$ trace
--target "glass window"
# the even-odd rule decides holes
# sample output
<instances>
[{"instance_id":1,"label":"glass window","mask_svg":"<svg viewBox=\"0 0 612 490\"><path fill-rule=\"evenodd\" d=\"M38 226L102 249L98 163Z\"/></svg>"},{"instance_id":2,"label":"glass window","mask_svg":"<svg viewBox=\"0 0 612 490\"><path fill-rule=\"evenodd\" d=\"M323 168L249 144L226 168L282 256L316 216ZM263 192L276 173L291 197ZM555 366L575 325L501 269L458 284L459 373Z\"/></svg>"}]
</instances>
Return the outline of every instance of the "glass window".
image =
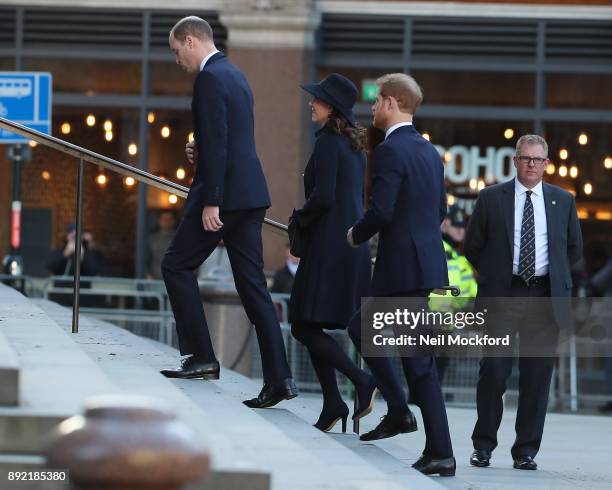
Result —
<instances>
[{"instance_id":1,"label":"glass window","mask_svg":"<svg viewBox=\"0 0 612 490\"><path fill-rule=\"evenodd\" d=\"M578 108L601 109L612 109L612 75L580 74L546 74L546 106L552 108Z\"/></svg>"},{"instance_id":2,"label":"glass window","mask_svg":"<svg viewBox=\"0 0 612 490\"><path fill-rule=\"evenodd\" d=\"M151 94L161 96L167 95L192 96L194 77L187 73L174 62L151 62Z\"/></svg>"},{"instance_id":3,"label":"glass window","mask_svg":"<svg viewBox=\"0 0 612 490\"><path fill-rule=\"evenodd\" d=\"M456 71L415 70L412 74L424 90L424 104L459 105L514 106L533 106L535 102L535 75L531 73L510 73L488 72Z\"/></svg>"},{"instance_id":4,"label":"glass window","mask_svg":"<svg viewBox=\"0 0 612 490\"><path fill-rule=\"evenodd\" d=\"M192 122L190 110L176 111L172 110L150 110L149 115L149 171L155 174L189 187L195 168L187 162L185 155L185 147L192 131ZM181 200L172 203L167 193L153 188L149 188L148 197L148 207L156 209L180 209L182 205Z\"/></svg>"},{"instance_id":5,"label":"glass window","mask_svg":"<svg viewBox=\"0 0 612 490\"><path fill-rule=\"evenodd\" d=\"M14 58L2 57L0 57L0 70L5 71L13 71L15 68L15 62Z\"/></svg>"},{"instance_id":6,"label":"glass window","mask_svg":"<svg viewBox=\"0 0 612 490\"><path fill-rule=\"evenodd\" d=\"M612 126L608 124L550 122L545 125L546 138L549 145L549 155L556 166L556 173L549 177L549 181L576 193L577 200L591 201L599 199L612 200L612 168L606 168L612 166L612 141L610 137ZM591 188L587 188L585 193L586 184L591 184ZM566 170L561 169L562 165Z\"/></svg>"},{"instance_id":7,"label":"glass window","mask_svg":"<svg viewBox=\"0 0 612 490\"><path fill-rule=\"evenodd\" d=\"M53 74L53 91L58 92L64 92L83 93L88 95L107 94L111 93L120 94L141 94L141 62L97 60L36 59L31 58L23 60L23 69L33 71L46 71Z\"/></svg>"}]
</instances>

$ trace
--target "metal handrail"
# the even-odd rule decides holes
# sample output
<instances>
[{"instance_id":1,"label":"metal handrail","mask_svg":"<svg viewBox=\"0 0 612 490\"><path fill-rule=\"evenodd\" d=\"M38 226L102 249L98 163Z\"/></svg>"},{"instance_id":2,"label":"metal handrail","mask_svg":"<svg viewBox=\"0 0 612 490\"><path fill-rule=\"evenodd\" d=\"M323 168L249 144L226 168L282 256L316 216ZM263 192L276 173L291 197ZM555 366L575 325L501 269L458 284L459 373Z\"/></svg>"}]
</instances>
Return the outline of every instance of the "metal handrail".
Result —
<instances>
[{"instance_id":1,"label":"metal handrail","mask_svg":"<svg viewBox=\"0 0 612 490\"><path fill-rule=\"evenodd\" d=\"M34 141L40 144L54 149L84 161L101 166L109 170L123 175L132 177L136 180L184 198L188 196L189 188L132 166L97 153L61 139L37 131L0 116L0 127ZM288 226L266 217L264 223L276 230L286 231Z\"/></svg>"},{"instance_id":2,"label":"metal handrail","mask_svg":"<svg viewBox=\"0 0 612 490\"><path fill-rule=\"evenodd\" d=\"M83 214L82 201L84 170L84 162L88 162L125 176L129 176L142 183L153 186L181 197L186 198L189 191L188 187L163 179L145 171L86 149L52 136L40 132L0 116L0 127L34 141L42 145L72 156L79 160L77 181L76 230L75 257L81 257L82 243L82 219ZM75 260L74 281L74 293L72 317L72 333L78 333L79 315L79 305L81 270L81 260ZM285 233L287 229L286 225L264 217L264 223L278 233Z\"/></svg>"}]
</instances>

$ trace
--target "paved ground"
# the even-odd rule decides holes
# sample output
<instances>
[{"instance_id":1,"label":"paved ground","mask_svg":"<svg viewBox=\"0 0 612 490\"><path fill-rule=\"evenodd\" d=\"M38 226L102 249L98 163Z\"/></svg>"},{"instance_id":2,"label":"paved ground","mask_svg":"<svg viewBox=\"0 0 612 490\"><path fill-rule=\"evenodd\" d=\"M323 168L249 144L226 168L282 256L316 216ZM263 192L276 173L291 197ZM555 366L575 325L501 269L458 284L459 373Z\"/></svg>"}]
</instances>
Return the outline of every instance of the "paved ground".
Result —
<instances>
[{"instance_id":1,"label":"paved ground","mask_svg":"<svg viewBox=\"0 0 612 490\"><path fill-rule=\"evenodd\" d=\"M603 416L548 414L542 446L536 460L539 466L538 471L522 471L513 469L510 449L514 439L515 410L506 410L499 435L500 445L493 454L491 468L477 468L470 466L468 462L472 449L470 437L476 415L474 409L448 408L448 413L454 449L458 465L457 478L436 478L437 482L448 488L465 488L467 482L469 488L480 489L568 489L572 488L589 489L612 489L612 418ZM424 444L424 433L420 430L416 433L376 442L378 446L399 459L414 461L419 455ZM316 395L303 395L294 401L300 408L290 408L302 417L315 421L322 400ZM384 403L378 402L375 411L362 421L362 432L371 429L385 412Z\"/></svg>"}]
</instances>

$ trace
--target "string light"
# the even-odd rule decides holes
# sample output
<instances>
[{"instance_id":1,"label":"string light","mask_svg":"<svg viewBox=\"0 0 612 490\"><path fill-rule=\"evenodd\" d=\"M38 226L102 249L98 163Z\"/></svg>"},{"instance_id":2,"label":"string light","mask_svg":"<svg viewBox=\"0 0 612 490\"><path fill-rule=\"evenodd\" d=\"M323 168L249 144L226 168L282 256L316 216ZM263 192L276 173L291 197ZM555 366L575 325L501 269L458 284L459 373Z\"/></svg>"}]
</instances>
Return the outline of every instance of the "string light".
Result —
<instances>
[{"instance_id":1,"label":"string light","mask_svg":"<svg viewBox=\"0 0 612 490\"><path fill-rule=\"evenodd\" d=\"M107 132L108 132L112 131L113 127L113 124L111 120L109 119L108 119L104 122L103 129Z\"/></svg>"},{"instance_id":2,"label":"string light","mask_svg":"<svg viewBox=\"0 0 612 490\"><path fill-rule=\"evenodd\" d=\"M546 169L546 173L549 175L553 175L555 173L556 169L554 163L550 162L547 165Z\"/></svg>"},{"instance_id":3,"label":"string light","mask_svg":"<svg viewBox=\"0 0 612 490\"><path fill-rule=\"evenodd\" d=\"M32 148L34 148L38 146L38 143L36 141L32 140L31 139L28 143L28 145Z\"/></svg>"},{"instance_id":4,"label":"string light","mask_svg":"<svg viewBox=\"0 0 612 490\"><path fill-rule=\"evenodd\" d=\"M431 141L431 138L429 133L426 132L422 134L422 137L428 141Z\"/></svg>"},{"instance_id":5,"label":"string light","mask_svg":"<svg viewBox=\"0 0 612 490\"><path fill-rule=\"evenodd\" d=\"M579 144L584 146L585 145L588 143L588 137L586 133L581 133L578 138L578 140Z\"/></svg>"},{"instance_id":6,"label":"string light","mask_svg":"<svg viewBox=\"0 0 612 490\"><path fill-rule=\"evenodd\" d=\"M170 135L170 128L166 125L161 128L161 136L164 138L168 138Z\"/></svg>"},{"instance_id":7,"label":"string light","mask_svg":"<svg viewBox=\"0 0 612 490\"><path fill-rule=\"evenodd\" d=\"M566 166L565 165L561 165L558 170L559 174L559 176L564 177L566 177L568 173L568 170Z\"/></svg>"},{"instance_id":8,"label":"string light","mask_svg":"<svg viewBox=\"0 0 612 490\"><path fill-rule=\"evenodd\" d=\"M449 206L453 206L451 205L455 204L455 196L450 194L448 194L447 197L447 203Z\"/></svg>"},{"instance_id":9,"label":"string light","mask_svg":"<svg viewBox=\"0 0 612 490\"><path fill-rule=\"evenodd\" d=\"M133 177L129 176L128 176L124 178L124 183L126 187L131 187L135 185L135 180Z\"/></svg>"},{"instance_id":10,"label":"string light","mask_svg":"<svg viewBox=\"0 0 612 490\"><path fill-rule=\"evenodd\" d=\"M128 147L128 153L133 156L137 154L138 148L136 144L134 143L130 143Z\"/></svg>"},{"instance_id":11,"label":"string light","mask_svg":"<svg viewBox=\"0 0 612 490\"><path fill-rule=\"evenodd\" d=\"M581 209L578 209L578 218L581 219L588 219L589 215L588 210L583 208L579 208Z\"/></svg>"},{"instance_id":12,"label":"string light","mask_svg":"<svg viewBox=\"0 0 612 490\"><path fill-rule=\"evenodd\" d=\"M591 195L593 190L593 187L591 183L587 182L585 184L583 189L585 194L587 195Z\"/></svg>"},{"instance_id":13,"label":"string light","mask_svg":"<svg viewBox=\"0 0 612 490\"><path fill-rule=\"evenodd\" d=\"M101 186L105 186L107 184L108 180L107 176L103 173L101 173L97 175L96 179L96 183Z\"/></svg>"},{"instance_id":14,"label":"string light","mask_svg":"<svg viewBox=\"0 0 612 490\"><path fill-rule=\"evenodd\" d=\"M452 156L450 152L446 151L444 154L444 161L448 163L451 160Z\"/></svg>"},{"instance_id":15,"label":"string light","mask_svg":"<svg viewBox=\"0 0 612 490\"><path fill-rule=\"evenodd\" d=\"M94 115L93 114L89 114L86 118L86 125L90 127L92 127L95 125L96 121L96 119Z\"/></svg>"},{"instance_id":16,"label":"string light","mask_svg":"<svg viewBox=\"0 0 612 490\"><path fill-rule=\"evenodd\" d=\"M170 194L168 197L168 202L171 204L176 204L178 200L178 197L174 194Z\"/></svg>"},{"instance_id":17,"label":"string light","mask_svg":"<svg viewBox=\"0 0 612 490\"><path fill-rule=\"evenodd\" d=\"M565 160L567 160L568 156L569 156L568 153L567 149L563 148L564 149L561 149L559 153L560 159Z\"/></svg>"},{"instance_id":18,"label":"string light","mask_svg":"<svg viewBox=\"0 0 612 490\"><path fill-rule=\"evenodd\" d=\"M485 188L485 184L484 180L480 179L477 184L477 188L479 191Z\"/></svg>"},{"instance_id":19,"label":"string light","mask_svg":"<svg viewBox=\"0 0 612 490\"><path fill-rule=\"evenodd\" d=\"M114 136L112 131L106 131L105 136L106 141L110 142L111 141L112 141Z\"/></svg>"},{"instance_id":20,"label":"string light","mask_svg":"<svg viewBox=\"0 0 612 490\"><path fill-rule=\"evenodd\" d=\"M150 124L154 123L155 119L155 113L153 112L149 112L147 116L147 120Z\"/></svg>"},{"instance_id":21,"label":"string light","mask_svg":"<svg viewBox=\"0 0 612 490\"><path fill-rule=\"evenodd\" d=\"M191 131L188 135L188 142L190 142L194 141L194 133L192 132Z\"/></svg>"},{"instance_id":22,"label":"string light","mask_svg":"<svg viewBox=\"0 0 612 490\"><path fill-rule=\"evenodd\" d=\"M504 138L509 140L510 139L514 137L514 130L511 128L507 128L504 132Z\"/></svg>"},{"instance_id":23,"label":"string light","mask_svg":"<svg viewBox=\"0 0 612 490\"><path fill-rule=\"evenodd\" d=\"M612 169L612 157L606 157L604 160L604 167L607 169Z\"/></svg>"},{"instance_id":24,"label":"string light","mask_svg":"<svg viewBox=\"0 0 612 490\"><path fill-rule=\"evenodd\" d=\"M41 176L43 180L48 181L51 179L51 175L49 171L48 170L44 170L43 172L42 170Z\"/></svg>"},{"instance_id":25,"label":"string light","mask_svg":"<svg viewBox=\"0 0 612 490\"><path fill-rule=\"evenodd\" d=\"M478 185L478 183L476 179L473 178L469 180L469 188L473 190L476 190Z\"/></svg>"},{"instance_id":26,"label":"string light","mask_svg":"<svg viewBox=\"0 0 612 490\"><path fill-rule=\"evenodd\" d=\"M179 180L183 180L185 178L186 174L186 172L184 168L183 167L179 167L176 172L176 175Z\"/></svg>"},{"instance_id":27,"label":"string light","mask_svg":"<svg viewBox=\"0 0 612 490\"><path fill-rule=\"evenodd\" d=\"M62 134L66 135L70 134L71 130L71 126L70 123L66 122L62 123L62 124L60 129Z\"/></svg>"},{"instance_id":28,"label":"string light","mask_svg":"<svg viewBox=\"0 0 612 490\"><path fill-rule=\"evenodd\" d=\"M576 166L572 166L569 171L570 177L575 179L578 175L578 169Z\"/></svg>"}]
</instances>

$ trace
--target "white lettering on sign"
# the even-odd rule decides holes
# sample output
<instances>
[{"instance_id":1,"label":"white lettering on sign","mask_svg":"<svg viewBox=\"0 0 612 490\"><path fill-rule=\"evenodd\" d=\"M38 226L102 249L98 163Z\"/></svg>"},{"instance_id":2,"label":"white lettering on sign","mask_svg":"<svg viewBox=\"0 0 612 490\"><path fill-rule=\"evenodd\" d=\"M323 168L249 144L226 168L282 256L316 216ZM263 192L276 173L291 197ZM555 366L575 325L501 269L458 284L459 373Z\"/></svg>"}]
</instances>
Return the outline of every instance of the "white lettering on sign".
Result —
<instances>
[{"instance_id":1,"label":"white lettering on sign","mask_svg":"<svg viewBox=\"0 0 612 490\"><path fill-rule=\"evenodd\" d=\"M478 179L482 176L486 184L510 181L515 175L515 168L512 161L515 151L512 147L497 148L490 146L483 149L476 146L468 147L456 145L447 149L439 145L434 145L445 165L445 176L452 184L463 184L472 179Z\"/></svg>"}]
</instances>

